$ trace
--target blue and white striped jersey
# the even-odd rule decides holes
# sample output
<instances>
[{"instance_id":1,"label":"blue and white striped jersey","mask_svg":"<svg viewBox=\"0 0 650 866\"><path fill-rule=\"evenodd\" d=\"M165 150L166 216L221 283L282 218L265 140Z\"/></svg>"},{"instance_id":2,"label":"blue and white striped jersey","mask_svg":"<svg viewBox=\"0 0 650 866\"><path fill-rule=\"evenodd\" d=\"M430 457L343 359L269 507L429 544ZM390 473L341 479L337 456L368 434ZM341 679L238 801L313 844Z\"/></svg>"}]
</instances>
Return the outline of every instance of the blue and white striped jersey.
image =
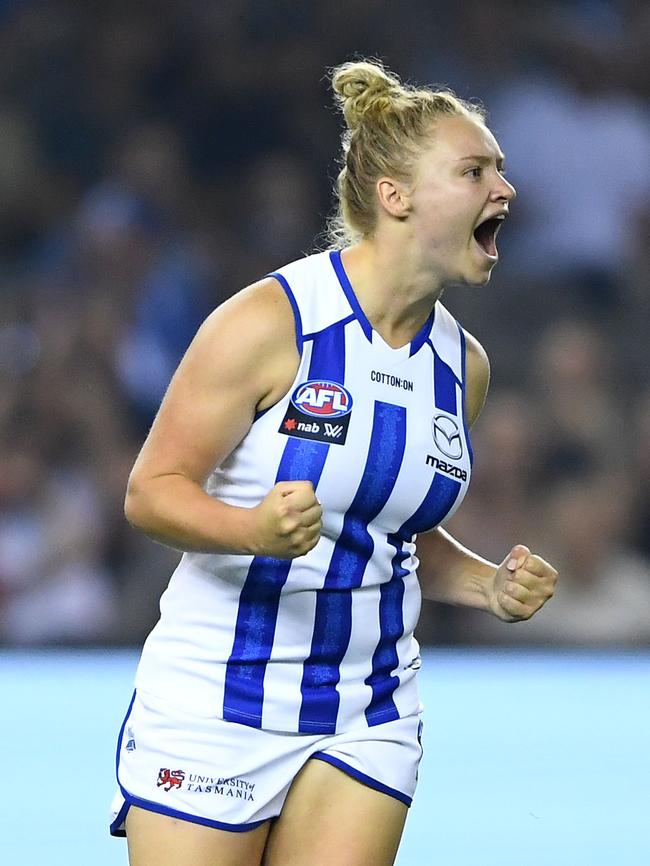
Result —
<instances>
[{"instance_id":1,"label":"blue and white striped jersey","mask_svg":"<svg viewBox=\"0 0 650 866\"><path fill-rule=\"evenodd\" d=\"M300 366L289 392L274 406L258 416L242 442L208 480L206 492L236 506L251 507L259 503L277 481L311 480L324 510L321 541L307 555L288 561L259 556L185 553L161 600L161 618L146 641L136 679L137 687L195 712L269 730L331 734L366 725L375 725L420 711L415 675L420 663L418 645L413 635L420 609L415 536L438 525L455 511L466 493L471 469L471 448L464 417L465 351L463 331L438 301L431 316L410 344L394 350L372 329L355 296L337 250L310 256L286 266L273 275L284 287L294 310Z\"/></svg>"}]
</instances>

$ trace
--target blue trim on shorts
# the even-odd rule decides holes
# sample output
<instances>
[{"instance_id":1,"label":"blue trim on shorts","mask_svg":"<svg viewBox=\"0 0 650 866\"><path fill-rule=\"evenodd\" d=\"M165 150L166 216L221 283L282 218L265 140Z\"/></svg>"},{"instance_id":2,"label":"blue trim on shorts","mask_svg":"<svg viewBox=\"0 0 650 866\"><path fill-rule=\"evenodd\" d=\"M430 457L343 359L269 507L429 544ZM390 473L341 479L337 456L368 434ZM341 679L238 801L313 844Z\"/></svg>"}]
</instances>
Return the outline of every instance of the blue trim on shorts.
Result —
<instances>
[{"instance_id":1,"label":"blue trim on shorts","mask_svg":"<svg viewBox=\"0 0 650 866\"><path fill-rule=\"evenodd\" d=\"M209 827L234 832L246 832L254 829L272 819L264 819L246 824L231 824L201 817L170 808L166 806L131 795L120 784L120 789L126 802L111 825L110 830L112 836L126 836L125 831L117 828L125 819L131 805L145 810Z\"/></svg>"},{"instance_id":2,"label":"blue trim on shorts","mask_svg":"<svg viewBox=\"0 0 650 866\"><path fill-rule=\"evenodd\" d=\"M126 832L121 826L125 820L131 804L125 801L118 813L114 821L110 824L109 828L110 836L121 838L126 838Z\"/></svg>"},{"instance_id":3,"label":"blue trim on shorts","mask_svg":"<svg viewBox=\"0 0 650 866\"><path fill-rule=\"evenodd\" d=\"M132 710L136 695L136 690L134 690L126 713L119 732L117 743L115 765L117 783L119 784L119 763L122 743L124 731Z\"/></svg>"},{"instance_id":4,"label":"blue trim on shorts","mask_svg":"<svg viewBox=\"0 0 650 866\"><path fill-rule=\"evenodd\" d=\"M388 795L402 802L409 808L412 803L412 798L401 792L384 784L351 766L340 759L332 756L324 752L316 752L309 757L328 763L371 788L380 792Z\"/></svg>"}]
</instances>

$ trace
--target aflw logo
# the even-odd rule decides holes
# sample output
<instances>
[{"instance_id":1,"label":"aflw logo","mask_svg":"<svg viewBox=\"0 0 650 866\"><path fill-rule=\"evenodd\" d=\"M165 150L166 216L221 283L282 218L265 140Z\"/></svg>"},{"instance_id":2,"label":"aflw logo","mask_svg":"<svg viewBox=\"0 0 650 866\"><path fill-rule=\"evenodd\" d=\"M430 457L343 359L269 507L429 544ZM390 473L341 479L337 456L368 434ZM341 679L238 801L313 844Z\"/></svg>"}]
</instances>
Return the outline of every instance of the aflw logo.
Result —
<instances>
[{"instance_id":1,"label":"aflw logo","mask_svg":"<svg viewBox=\"0 0 650 866\"><path fill-rule=\"evenodd\" d=\"M333 438L339 438L341 435L344 429L342 425L335 425L325 422L324 426L326 435Z\"/></svg>"}]
</instances>

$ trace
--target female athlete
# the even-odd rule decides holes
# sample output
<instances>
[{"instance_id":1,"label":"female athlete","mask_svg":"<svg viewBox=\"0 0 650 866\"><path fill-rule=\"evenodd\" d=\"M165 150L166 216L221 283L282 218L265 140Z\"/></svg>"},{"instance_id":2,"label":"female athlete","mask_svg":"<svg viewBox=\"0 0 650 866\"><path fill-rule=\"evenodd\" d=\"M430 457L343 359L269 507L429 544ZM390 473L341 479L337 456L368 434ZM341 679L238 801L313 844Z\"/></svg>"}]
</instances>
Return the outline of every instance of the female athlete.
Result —
<instances>
[{"instance_id":1,"label":"female athlete","mask_svg":"<svg viewBox=\"0 0 650 866\"><path fill-rule=\"evenodd\" d=\"M497 261L496 237L516 192L503 175L503 156L479 109L446 91L407 87L377 62L359 61L336 68L332 86L347 123L338 185L340 242L336 248L300 259L238 293L207 317L173 379L130 477L125 509L129 522L156 540L186 552L161 599L161 618L145 643L136 678L136 690L119 735L112 833L127 836L131 866L387 866L393 863L415 786L421 751L420 705L415 679L421 660L413 634L422 596L485 610L506 621L528 620L553 594L556 570L518 543L499 564L488 562L462 547L440 527L462 502L471 474L472 454L468 431L484 404L489 365L481 345L461 328L438 300L448 284L486 284ZM427 561L418 583L418 557Z\"/></svg>"}]
</instances>

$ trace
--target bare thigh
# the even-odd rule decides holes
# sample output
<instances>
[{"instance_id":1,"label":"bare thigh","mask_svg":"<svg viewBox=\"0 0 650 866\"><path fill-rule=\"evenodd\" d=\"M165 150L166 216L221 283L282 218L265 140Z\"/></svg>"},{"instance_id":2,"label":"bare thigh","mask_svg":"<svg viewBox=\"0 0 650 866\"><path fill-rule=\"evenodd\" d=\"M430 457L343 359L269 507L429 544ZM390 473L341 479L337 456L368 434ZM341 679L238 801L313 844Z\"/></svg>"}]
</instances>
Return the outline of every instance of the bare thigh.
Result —
<instances>
[{"instance_id":1,"label":"bare thigh","mask_svg":"<svg viewBox=\"0 0 650 866\"><path fill-rule=\"evenodd\" d=\"M393 866L408 810L404 804L392 797L370 788L329 764L316 759L308 761L293 782L280 816L271 828L266 847L264 866Z\"/></svg>"},{"instance_id":2,"label":"bare thigh","mask_svg":"<svg viewBox=\"0 0 650 866\"><path fill-rule=\"evenodd\" d=\"M236 832L217 829L159 814L132 806L129 810L125 823L128 845L130 866L260 866L263 851L269 829L269 821L250 831Z\"/></svg>"}]
</instances>

